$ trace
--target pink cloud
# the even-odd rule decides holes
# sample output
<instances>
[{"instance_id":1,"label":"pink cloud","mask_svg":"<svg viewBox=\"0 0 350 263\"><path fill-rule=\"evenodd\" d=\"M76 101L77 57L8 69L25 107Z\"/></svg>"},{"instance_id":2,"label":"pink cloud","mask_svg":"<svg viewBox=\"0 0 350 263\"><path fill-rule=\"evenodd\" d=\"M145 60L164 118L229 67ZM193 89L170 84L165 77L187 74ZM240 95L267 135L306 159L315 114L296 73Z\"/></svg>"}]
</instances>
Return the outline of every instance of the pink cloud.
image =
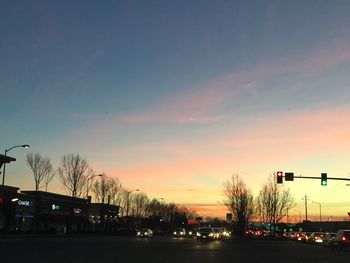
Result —
<instances>
[{"instance_id":1,"label":"pink cloud","mask_svg":"<svg viewBox=\"0 0 350 263\"><path fill-rule=\"evenodd\" d=\"M149 114L131 116L124 118L130 122L151 121L185 122L189 123L196 122L203 123L223 120L224 116L218 115L214 115L210 113L224 103L237 99L244 93L248 92L251 96L258 96L261 92L257 86L257 82L278 75L291 73L300 75L321 73L322 71L338 64L350 61L350 49L347 45L345 48L332 47L315 50L306 56L304 54L297 57L286 57L280 61L264 63L252 68L235 72L209 80L195 87L186 90L167 98L150 109ZM300 90L304 88L303 84L298 84L295 88Z\"/></svg>"}]
</instances>

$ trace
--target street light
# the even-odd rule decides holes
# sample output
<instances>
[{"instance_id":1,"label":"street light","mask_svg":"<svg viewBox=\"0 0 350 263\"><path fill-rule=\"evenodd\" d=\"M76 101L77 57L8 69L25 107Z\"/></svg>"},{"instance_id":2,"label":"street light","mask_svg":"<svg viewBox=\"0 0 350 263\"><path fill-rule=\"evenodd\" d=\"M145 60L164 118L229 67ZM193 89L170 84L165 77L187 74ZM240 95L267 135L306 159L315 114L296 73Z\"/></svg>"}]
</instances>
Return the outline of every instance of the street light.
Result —
<instances>
[{"instance_id":1,"label":"street light","mask_svg":"<svg viewBox=\"0 0 350 263\"><path fill-rule=\"evenodd\" d=\"M313 201L311 202L319 205L319 222L321 223L322 222L321 217L321 203Z\"/></svg>"},{"instance_id":2,"label":"street light","mask_svg":"<svg viewBox=\"0 0 350 263\"><path fill-rule=\"evenodd\" d=\"M5 156L7 156L7 152L8 152L13 149L19 147L25 148L29 148L31 146L27 144L22 144L24 145L17 145L12 147L8 149L5 149ZM3 168L2 186L3 187L4 187L5 177L5 173L6 169L5 166L6 168L6 163L4 163Z\"/></svg>"},{"instance_id":3,"label":"street light","mask_svg":"<svg viewBox=\"0 0 350 263\"><path fill-rule=\"evenodd\" d=\"M87 186L86 199L88 199L89 189L90 188L89 185L89 180L90 182L93 178L97 177L101 177L104 175L102 174L97 174L95 175L94 175L88 178L87 181Z\"/></svg>"}]
</instances>

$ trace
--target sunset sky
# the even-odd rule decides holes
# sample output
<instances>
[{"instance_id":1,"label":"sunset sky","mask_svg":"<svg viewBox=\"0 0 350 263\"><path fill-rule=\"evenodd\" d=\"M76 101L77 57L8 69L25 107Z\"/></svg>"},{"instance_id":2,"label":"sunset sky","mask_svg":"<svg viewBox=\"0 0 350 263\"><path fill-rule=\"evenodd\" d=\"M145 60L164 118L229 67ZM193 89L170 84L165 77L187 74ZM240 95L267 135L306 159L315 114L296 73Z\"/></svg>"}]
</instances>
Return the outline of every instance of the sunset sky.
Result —
<instances>
[{"instance_id":1,"label":"sunset sky","mask_svg":"<svg viewBox=\"0 0 350 263\"><path fill-rule=\"evenodd\" d=\"M18 160L6 166L6 183L26 190L34 188L33 176L25 161L27 152L34 152L50 158L56 168L64 154L78 153L87 160L96 173L105 173L111 177L119 177L124 186L130 189L139 188L151 198L158 198L196 208L199 214L224 217L227 211L223 205L223 182L235 174L241 176L255 196L271 174L278 170L293 172L297 175L318 176L325 171L329 177L350 177L350 1L295 0L287 1L161 0L157 1L5 1L0 3L0 152L19 144L31 144L31 149L16 148L7 154ZM283 184L292 191L297 204L290 214L299 218L299 211L305 216L302 198L306 193L309 198L309 211L317 220L319 206L310 201L321 202L324 221L331 217L346 218L350 208L350 182L329 180L326 188L317 180L297 179ZM48 191L65 193L59 181L55 179Z\"/></svg>"}]
</instances>

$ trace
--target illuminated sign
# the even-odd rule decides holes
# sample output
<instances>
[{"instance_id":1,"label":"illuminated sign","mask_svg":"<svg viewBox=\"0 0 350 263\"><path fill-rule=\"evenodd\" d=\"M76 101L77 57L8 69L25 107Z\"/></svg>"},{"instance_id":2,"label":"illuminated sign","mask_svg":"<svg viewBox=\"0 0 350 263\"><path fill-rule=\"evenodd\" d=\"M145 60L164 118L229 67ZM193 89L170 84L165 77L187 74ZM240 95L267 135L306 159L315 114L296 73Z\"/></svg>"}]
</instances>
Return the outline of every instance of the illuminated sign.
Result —
<instances>
[{"instance_id":1,"label":"illuminated sign","mask_svg":"<svg viewBox=\"0 0 350 263\"><path fill-rule=\"evenodd\" d=\"M32 201L22 200L18 200L17 204L20 206L32 207L33 206L33 202Z\"/></svg>"},{"instance_id":2,"label":"illuminated sign","mask_svg":"<svg viewBox=\"0 0 350 263\"><path fill-rule=\"evenodd\" d=\"M51 205L52 210L57 210L61 209L60 205L52 204L52 207Z\"/></svg>"},{"instance_id":3,"label":"illuminated sign","mask_svg":"<svg viewBox=\"0 0 350 263\"><path fill-rule=\"evenodd\" d=\"M82 209L78 208L73 208L74 215L75 214L80 214L82 211Z\"/></svg>"}]
</instances>

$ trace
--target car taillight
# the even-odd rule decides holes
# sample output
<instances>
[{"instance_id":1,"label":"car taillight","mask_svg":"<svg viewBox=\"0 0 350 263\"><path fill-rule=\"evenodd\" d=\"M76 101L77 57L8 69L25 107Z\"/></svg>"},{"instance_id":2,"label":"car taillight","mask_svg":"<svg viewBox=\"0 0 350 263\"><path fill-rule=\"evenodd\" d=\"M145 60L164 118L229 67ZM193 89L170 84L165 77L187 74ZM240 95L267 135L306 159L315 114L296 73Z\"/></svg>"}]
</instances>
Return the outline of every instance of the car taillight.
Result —
<instances>
[{"instance_id":1,"label":"car taillight","mask_svg":"<svg viewBox=\"0 0 350 263\"><path fill-rule=\"evenodd\" d=\"M341 241L345 241L345 242L349 240L344 236L342 236Z\"/></svg>"}]
</instances>

